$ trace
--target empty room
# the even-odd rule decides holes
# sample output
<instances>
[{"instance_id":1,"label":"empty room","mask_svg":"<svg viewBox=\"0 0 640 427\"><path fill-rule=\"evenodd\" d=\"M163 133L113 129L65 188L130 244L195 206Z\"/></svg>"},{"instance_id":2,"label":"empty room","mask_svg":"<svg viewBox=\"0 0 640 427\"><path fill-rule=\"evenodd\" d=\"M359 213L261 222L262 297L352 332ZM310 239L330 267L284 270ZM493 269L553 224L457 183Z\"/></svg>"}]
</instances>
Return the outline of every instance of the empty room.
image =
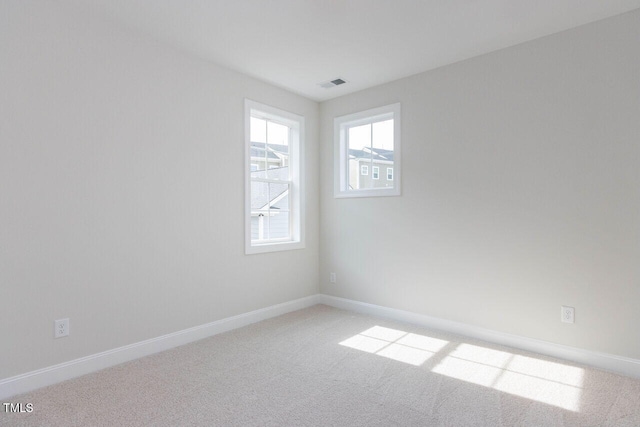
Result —
<instances>
[{"instance_id":1,"label":"empty room","mask_svg":"<svg viewBox=\"0 0 640 427\"><path fill-rule=\"evenodd\" d=\"M0 0L0 426L532 426L551 427L640 427L640 0L15 0Z\"/></svg>"}]
</instances>

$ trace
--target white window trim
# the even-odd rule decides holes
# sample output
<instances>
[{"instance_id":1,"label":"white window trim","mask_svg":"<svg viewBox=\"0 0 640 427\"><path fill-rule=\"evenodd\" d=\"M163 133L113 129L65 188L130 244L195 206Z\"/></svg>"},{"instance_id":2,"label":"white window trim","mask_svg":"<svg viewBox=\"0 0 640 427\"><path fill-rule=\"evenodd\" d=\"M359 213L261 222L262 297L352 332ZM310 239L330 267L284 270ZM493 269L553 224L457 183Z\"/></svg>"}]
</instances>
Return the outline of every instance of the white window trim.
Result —
<instances>
[{"instance_id":1,"label":"white window trim","mask_svg":"<svg viewBox=\"0 0 640 427\"><path fill-rule=\"evenodd\" d=\"M380 175L379 171L379 167L377 166L372 166L372 179L375 180L379 180L379 175Z\"/></svg>"},{"instance_id":2,"label":"white window trim","mask_svg":"<svg viewBox=\"0 0 640 427\"><path fill-rule=\"evenodd\" d=\"M394 179L394 169L392 168L387 168L387 180L389 181L393 181Z\"/></svg>"},{"instance_id":3,"label":"white window trim","mask_svg":"<svg viewBox=\"0 0 640 427\"><path fill-rule=\"evenodd\" d=\"M368 165L360 165L360 174L364 176L368 176Z\"/></svg>"},{"instance_id":4,"label":"white window trim","mask_svg":"<svg viewBox=\"0 0 640 427\"><path fill-rule=\"evenodd\" d=\"M334 118L334 198L401 196L401 112L400 103L389 105ZM368 189L349 189L348 155L346 137L347 126L356 126L373 122L386 120L394 118L394 159L393 166L394 184L392 188L384 187Z\"/></svg>"},{"instance_id":5,"label":"white window trim","mask_svg":"<svg viewBox=\"0 0 640 427\"><path fill-rule=\"evenodd\" d=\"M250 100L245 98L245 160L244 164L245 174L245 255L305 248L305 208L304 171L304 142L305 130L304 117L296 114ZM250 123L252 115L284 124L291 129L289 152L292 188L290 194L290 205L291 219L290 223L292 240L282 241L271 241L263 243L256 243L251 241L251 188ZM298 140L297 144L290 142L296 139ZM291 165L298 165L292 168Z\"/></svg>"}]
</instances>

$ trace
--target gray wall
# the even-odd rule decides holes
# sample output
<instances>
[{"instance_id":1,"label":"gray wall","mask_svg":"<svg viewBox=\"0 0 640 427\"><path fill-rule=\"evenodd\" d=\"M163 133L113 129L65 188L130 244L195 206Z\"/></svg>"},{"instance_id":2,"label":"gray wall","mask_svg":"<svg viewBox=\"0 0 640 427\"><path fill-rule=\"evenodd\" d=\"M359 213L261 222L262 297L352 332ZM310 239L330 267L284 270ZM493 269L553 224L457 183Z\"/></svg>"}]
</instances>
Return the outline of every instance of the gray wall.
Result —
<instances>
[{"instance_id":1,"label":"gray wall","mask_svg":"<svg viewBox=\"0 0 640 427\"><path fill-rule=\"evenodd\" d=\"M640 93L640 11L631 13L324 103L319 110L316 103L185 54L64 3L4 0L0 17L0 172L0 379L318 292L320 276L322 292L584 348L640 358L636 327L640 322L640 208L639 177ZM245 97L306 116L306 250L244 256L243 101ZM333 199L333 117L396 102L402 102L403 196L374 199ZM53 319L71 317L71 337L53 340ZM559 322L560 304L576 306L576 325ZM338 273L338 284L325 283L331 270Z\"/></svg>"},{"instance_id":2,"label":"gray wall","mask_svg":"<svg viewBox=\"0 0 640 427\"><path fill-rule=\"evenodd\" d=\"M3 0L0 9L0 269L0 379L267 306L318 293L318 104L261 82L202 61L61 2ZM306 249L249 256L244 256L244 97L306 116ZM70 337L53 340L53 320L65 317L71 318Z\"/></svg>"},{"instance_id":3,"label":"gray wall","mask_svg":"<svg viewBox=\"0 0 640 427\"><path fill-rule=\"evenodd\" d=\"M458 321L515 334L640 359L640 190L640 10L329 101L321 103L321 292ZM402 104L403 193L401 197L333 199L333 118L397 102ZM560 305L576 306L576 324L559 323ZM329 272L337 272L337 284L328 283Z\"/></svg>"}]
</instances>

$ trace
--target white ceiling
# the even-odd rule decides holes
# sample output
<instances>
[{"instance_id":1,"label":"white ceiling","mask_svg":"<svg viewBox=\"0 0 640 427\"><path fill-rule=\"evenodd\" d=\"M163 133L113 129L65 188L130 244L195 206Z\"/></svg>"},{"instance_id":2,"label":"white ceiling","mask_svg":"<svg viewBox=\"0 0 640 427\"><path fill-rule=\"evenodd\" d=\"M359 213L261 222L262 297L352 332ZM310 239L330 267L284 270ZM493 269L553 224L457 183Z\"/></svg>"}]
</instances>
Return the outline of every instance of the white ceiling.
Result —
<instances>
[{"instance_id":1,"label":"white ceiling","mask_svg":"<svg viewBox=\"0 0 640 427\"><path fill-rule=\"evenodd\" d=\"M319 101L332 98L435 68L622 13L640 7L640 0L72 0L79 6L91 8L151 36L214 62ZM319 84L340 77L349 83L330 89L321 88Z\"/></svg>"}]
</instances>

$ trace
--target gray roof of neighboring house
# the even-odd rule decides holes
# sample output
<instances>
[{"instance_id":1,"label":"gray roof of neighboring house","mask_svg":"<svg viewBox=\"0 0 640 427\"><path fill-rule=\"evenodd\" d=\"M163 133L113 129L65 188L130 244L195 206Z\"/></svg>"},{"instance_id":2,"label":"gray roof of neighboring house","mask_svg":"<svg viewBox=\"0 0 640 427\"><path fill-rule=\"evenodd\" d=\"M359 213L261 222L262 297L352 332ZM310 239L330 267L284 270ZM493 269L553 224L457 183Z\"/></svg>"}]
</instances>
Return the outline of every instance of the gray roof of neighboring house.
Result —
<instances>
[{"instance_id":1,"label":"gray roof of neighboring house","mask_svg":"<svg viewBox=\"0 0 640 427\"><path fill-rule=\"evenodd\" d=\"M288 156L288 146L284 145L274 144L268 144L267 155L267 159L279 159L276 153ZM250 155L252 157L265 158L265 143L259 142L251 142L251 146Z\"/></svg>"},{"instance_id":2,"label":"gray roof of neighboring house","mask_svg":"<svg viewBox=\"0 0 640 427\"><path fill-rule=\"evenodd\" d=\"M394 161L394 150L388 150L375 148L373 149L366 147L363 150L349 149L349 154L350 158L357 159L361 159L385 161Z\"/></svg>"},{"instance_id":3,"label":"gray roof of neighboring house","mask_svg":"<svg viewBox=\"0 0 640 427\"><path fill-rule=\"evenodd\" d=\"M251 209L261 209L266 208L269 202L274 200L288 190L288 186L287 183L279 184L256 182L251 182ZM251 177L274 179L285 181L289 179L289 168L288 167L283 167L251 172Z\"/></svg>"}]
</instances>

